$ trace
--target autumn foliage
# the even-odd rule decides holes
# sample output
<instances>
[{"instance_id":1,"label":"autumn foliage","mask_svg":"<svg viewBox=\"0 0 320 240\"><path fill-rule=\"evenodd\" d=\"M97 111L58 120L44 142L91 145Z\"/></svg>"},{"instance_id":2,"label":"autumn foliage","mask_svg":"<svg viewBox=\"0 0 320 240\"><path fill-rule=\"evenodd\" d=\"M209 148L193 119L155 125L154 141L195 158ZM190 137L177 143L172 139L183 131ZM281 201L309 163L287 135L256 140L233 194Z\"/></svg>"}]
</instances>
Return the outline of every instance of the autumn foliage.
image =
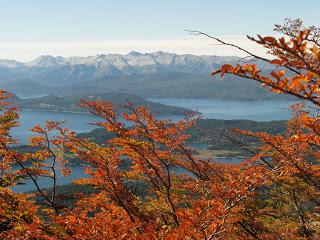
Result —
<instances>
[{"instance_id":1,"label":"autumn foliage","mask_svg":"<svg viewBox=\"0 0 320 240\"><path fill-rule=\"evenodd\" d=\"M18 125L18 112L8 104L9 93L0 92L0 104L3 110L0 119L0 239L211 239L320 239L320 126L318 117L311 114L303 103L292 107L293 114L284 137L236 129L232 133L236 135L244 135L260 139L261 145L256 149L252 149L250 157L238 164L219 163L213 159L198 158L186 143L189 136L184 132L196 123L197 118L191 114L176 122L156 119L147 108L132 105L129 101L126 111L120 114L112 103L104 101L89 102L84 100L81 105L102 119L96 125L113 134L113 138L100 145L88 139L78 138L76 134L62 127L62 123L50 121L44 126L34 126L29 144L35 151L20 153L12 147L18 142L10 136L10 129ZM264 37L250 38L255 42L266 47L275 59L258 59L272 65L274 69L270 74L261 72L255 64L225 65L211 74L230 74L260 82L275 93L292 95L312 104L312 108L316 109L320 107L319 91L320 77L320 35L317 27L304 28L300 20L287 20L284 25L276 26L276 31L285 34L284 38ZM92 177L76 180L77 184L87 184L96 190L91 195L78 194L73 206L62 206L58 200L63 197L56 192L57 178L71 174L67 164L71 158L86 164L85 171ZM10 189L25 179L30 179L38 190L31 194L16 193ZM49 178L52 184L48 189L42 189L39 184L39 177Z\"/></svg>"}]
</instances>

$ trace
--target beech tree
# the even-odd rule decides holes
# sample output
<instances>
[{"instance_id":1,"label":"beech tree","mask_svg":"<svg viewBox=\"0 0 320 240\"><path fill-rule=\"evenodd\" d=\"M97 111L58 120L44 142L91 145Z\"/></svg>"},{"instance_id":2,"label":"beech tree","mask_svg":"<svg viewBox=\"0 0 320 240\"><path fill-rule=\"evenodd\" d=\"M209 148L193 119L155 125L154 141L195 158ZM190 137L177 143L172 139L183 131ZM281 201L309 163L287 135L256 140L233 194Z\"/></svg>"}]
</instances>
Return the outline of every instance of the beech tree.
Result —
<instances>
[{"instance_id":1,"label":"beech tree","mask_svg":"<svg viewBox=\"0 0 320 240\"><path fill-rule=\"evenodd\" d=\"M98 144L88 139L78 138L76 134L62 127L60 123L49 121L44 127L36 126L32 131L38 135L31 137L30 144L37 149L33 153L20 153L9 147L17 142L9 134L11 128L17 126L18 110L9 106L4 100L10 96L5 92L0 93L0 103L3 109L0 121L1 164L0 193L0 238L5 239L228 239L320 239L319 199L320 187L320 132L319 117L312 114L314 109L319 109L320 31L317 27L303 27L301 20L288 20L282 25L277 25L275 30L285 36L280 38L259 36L251 40L266 47L274 59L263 58L215 37L209 36L223 44L231 45L250 55L252 62L234 66L227 64L213 71L212 75L230 74L259 82L278 94L289 94L311 104L311 109L303 104L292 106L292 119L288 122L286 134L274 136L266 133L235 129L233 133L257 138L261 143L252 156L237 164L220 163L211 158L207 159L197 157L186 143L189 136L184 132L196 123L197 117L187 113L179 122L156 119L148 109L128 103L126 111L120 114L110 101L82 101L81 105L102 119L96 125L115 136L103 144ZM76 180L76 184L88 184L96 190L92 195L78 195L74 206L60 206L57 201L56 183L61 171L63 176L70 174L67 164L68 155L87 163L86 171L92 177ZM37 191L33 194L18 194L9 189L26 177L35 184ZM275 68L270 74L263 74L252 61L264 61ZM39 184L39 176L52 179L51 190L42 190ZM39 203L33 201L35 194L43 200ZM14 165L20 166L20 170L12 171Z\"/></svg>"},{"instance_id":2,"label":"beech tree","mask_svg":"<svg viewBox=\"0 0 320 240\"><path fill-rule=\"evenodd\" d=\"M26 159L23 155L11 149L10 146L17 143L17 140L11 137L9 133L12 128L18 125L17 121L18 117L17 109L9 106L11 105L6 100L12 96L4 91L0 91L0 107L2 111L0 118L0 239L35 239L43 235L41 229L42 223L37 213L38 207L33 202L28 199L31 196L22 194L15 193L9 189L25 177L25 173L23 169L17 170L13 170L12 168L14 164L20 164L21 166Z\"/></svg>"},{"instance_id":3,"label":"beech tree","mask_svg":"<svg viewBox=\"0 0 320 240\"><path fill-rule=\"evenodd\" d=\"M280 38L259 36L256 38L248 37L253 41L267 48L274 58L270 60L257 57L253 54L246 52L251 56L275 66L275 70L268 75L262 74L255 64L246 64L234 66L227 64L212 73L212 75L221 74L230 74L260 82L264 88L268 86L272 92L292 95L311 104L308 109L302 104L293 105L293 118L289 121L286 136L272 136L265 133L254 133L247 131L235 130L241 134L252 136L260 139L263 144L260 148L260 152L249 161L266 165L269 170L269 174L274 175L268 185L263 186L262 196L264 200L253 200L253 210L246 209L249 218L244 229L249 228L250 234L257 238L261 235L273 238L281 236L291 239L315 239L319 238L319 188L320 184L319 151L319 118L317 111L320 105L319 97L320 89L319 70L320 62L320 29L314 26L305 28L300 19L292 20L287 18L283 25L275 25L275 31L285 36ZM262 232L258 231L260 227L266 228ZM316 114L311 113L315 110Z\"/></svg>"}]
</instances>

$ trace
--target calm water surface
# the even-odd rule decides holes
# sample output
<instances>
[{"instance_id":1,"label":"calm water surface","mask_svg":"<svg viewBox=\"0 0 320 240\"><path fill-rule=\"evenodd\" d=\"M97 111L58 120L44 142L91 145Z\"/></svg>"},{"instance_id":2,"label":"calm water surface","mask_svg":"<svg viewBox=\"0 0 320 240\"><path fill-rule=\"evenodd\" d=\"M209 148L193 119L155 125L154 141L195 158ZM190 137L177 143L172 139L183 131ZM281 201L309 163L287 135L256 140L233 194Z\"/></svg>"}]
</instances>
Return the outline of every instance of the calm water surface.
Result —
<instances>
[{"instance_id":1,"label":"calm water surface","mask_svg":"<svg viewBox=\"0 0 320 240\"><path fill-rule=\"evenodd\" d=\"M20 120L19 118L20 126L12 130L12 136L13 136L21 140L21 143L26 143L30 134L31 134L30 129L34 127L37 124L44 125L47 120L62 121L66 121L64 126L69 128L71 130L78 132L90 131L97 127L90 124L99 121L98 117L89 114L75 113L57 112L35 111L21 111L20 114Z\"/></svg>"},{"instance_id":2,"label":"calm water surface","mask_svg":"<svg viewBox=\"0 0 320 240\"><path fill-rule=\"evenodd\" d=\"M76 166L72 167L72 172L69 176L63 177L62 178L61 173L62 172L58 171L58 175L60 175L60 176L57 181L57 185L63 185L68 184L79 178L88 178L91 176L86 174L85 174L82 166ZM23 184L14 186L11 189L17 192L28 192L36 190L35 186L31 180L26 180ZM241 162L241 158L229 157L220 157L215 159L217 162L221 162L231 164L233 164ZM39 186L42 188L51 188L53 183L52 180L48 178L40 177L38 180ZM170 169L172 170L172 171L178 174L189 174L191 173L186 170L181 168L174 167ZM18 168L17 166L16 169Z\"/></svg>"},{"instance_id":3,"label":"calm water surface","mask_svg":"<svg viewBox=\"0 0 320 240\"><path fill-rule=\"evenodd\" d=\"M238 101L205 100L197 99L158 99L154 98L149 100L163 104L188 108L202 113L203 117L209 119L225 119L229 120L234 119L246 119L259 121L280 120L285 120L290 118L290 112L287 108L295 102L287 102L265 101L260 102ZM20 139L22 143L26 143L31 132L28 130L36 124L44 124L46 120L66 121L65 126L74 131L79 132L92 131L96 126L89 124L101 120L97 117L89 114L79 113L28 111L21 111L20 120L21 125L12 131L13 136ZM74 180L79 178L88 177L88 176L84 174L82 167L78 166L73 168L73 172L70 176L61 178L57 181L59 185L71 183ZM31 181L27 181L26 184L15 186L13 190L20 192L25 192L35 190L35 188ZM241 161L241 159L233 158L219 158L218 161L233 163ZM50 187L50 179L41 178L40 183L41 187ZM162 118L170 118L175 121L181 118L177 116L159 116ZM202 144L200 147L203 148Z\"/></svg>"},{"instance_id":4,"label":"calm water surface","mask_svg":"<svg viewBox=\"0 0 320 240\"><path fill-rule=\"evenodd\" d=\"M259 102L247 101L229 101L213 100L191 99L172 99L167 98L163 99L153 98L151 101L173 106L185 107L202 113L203 117L209 119L225 119L229 120L240 119L245 119L259 121L282 120L290 119L290 112L287 107L295 103L283 101L281 102L271 101L263 101ZM20 121L21 125L13 130L12 135L21 139L23 143L26 141L30 133L29 129L33 127L36 124L44 124L46 120L66 121L65 126L76 132L92 131L96 126L89 124L100 120L98 117L89 114L81 113L53 112L36 111L21 111ZM170 118L174 121L180 119L180 117L167 115L168 116L160 116L160 118Z\"/></svg>"},{"instance_id":5,"label":"calm water surface","mask_svg":"<svg viewBox=\"0 0 320 240\"><path fill-rule=\"evenodd\" d=\"M198 112L202 113L203 117L209 119L224 119L226 120L243 119L259 121L286 120L290 118L290 110L288 110L288 107L297 102L291 101L234 101L212 100L199 99L167 98L152 98L148 100L168 105L188 108Z\"/></svg>"},{"instance_id":6,"label":"calm water surface","mask_svg":"<svg viewBox=\"0 0 320 240\"><path fill-rule=\"evenodd\" d=\"M68 176L61 176L61 172L59 170L58 173L59 177L57 181L57 185L63 185L68 184L79 178L86 178L90 176L86 174L85 175L83 167L79 166L75 166L73 167L72 168L72 173ZM23 184L14 186L11 189L17 192L27 192L36 190L36 188L34 184L31 180L27 180L23 182L25 183ZM52 187L53 182L52 179L41 177L38 180L39 186L42 188L48 188Z\"/></svg>"}]
</instances>

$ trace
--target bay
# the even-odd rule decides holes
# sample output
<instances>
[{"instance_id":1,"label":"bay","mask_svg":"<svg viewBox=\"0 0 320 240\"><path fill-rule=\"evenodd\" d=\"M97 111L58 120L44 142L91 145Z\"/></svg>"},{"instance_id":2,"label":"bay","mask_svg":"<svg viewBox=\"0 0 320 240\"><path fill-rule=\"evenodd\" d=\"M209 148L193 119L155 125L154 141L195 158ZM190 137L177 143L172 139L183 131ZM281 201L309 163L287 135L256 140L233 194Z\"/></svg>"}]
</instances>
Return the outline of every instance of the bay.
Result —
<instances>
[{"instance_id":1,"label":"bay","mask_svg":"<svg viewBox=\"0 0 320 240\"><path fill-rule=\"evenodd\" d=\"M188 108L194 111L200 112L204 118L209 119L215 119L234 120L241 119L259 121L288 120L291 115L291 111L287 108L297 102L293 101L234 101L199 99L171 98L149 98L148 100L166 105L182 107Z\"/></svg>"},{"instance_id":2,"label":"bay","mask_svg":"<svg viewBox=\"0 0 320 240\"><path fill-rule=\"evenodd\" d=\"M274 101L262 101L258 102L250 101L226 101L218 100L196 99L166 98L153 98L148 100L168 105L188 108L201 113L203 118L212 119L224 119L228 120L245 119L259 121L286 120L290 118L290 111L288 107L296 102L290 101L284 101L280 102ZM46 120L65 121L64 126L78 133L90 131L97 127L91 124L93 123L102 120L94 115L83 113L59 112L35 111L21 111L19 121L21 125L18 127L13 129L11 133L13 137L19 138L22 144L26 144L31 133L30 129L37 124L44 125ZM84 172L81 166L76 166L72 168L73 172L70 176L59 178L58 185L68 184L79 178L88 177ZM35 190L35 187L31 181L27 180L24 185L16 185L13 189L18 192L25 192ZM235 163L241 161L241 159L233 158L219 158L218 161L224 162ZM44 188L50 187L50 179L42 178L40 180L40 186ZM160 115L159 118L168 118L174 121L181 119L181 117L174 115ZM199 148L205 148L202 144Z\"/></svg>"}]
</instances>

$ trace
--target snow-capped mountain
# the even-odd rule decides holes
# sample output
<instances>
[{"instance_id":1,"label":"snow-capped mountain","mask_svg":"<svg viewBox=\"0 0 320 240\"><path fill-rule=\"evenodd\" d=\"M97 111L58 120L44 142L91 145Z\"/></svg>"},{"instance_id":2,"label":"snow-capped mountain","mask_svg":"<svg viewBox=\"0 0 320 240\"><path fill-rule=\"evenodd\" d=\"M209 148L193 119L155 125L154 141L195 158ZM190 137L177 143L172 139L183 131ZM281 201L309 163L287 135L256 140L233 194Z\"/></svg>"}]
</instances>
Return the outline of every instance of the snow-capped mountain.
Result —
<instances>
[{"instance_id":1,"label":"snow-capped mountain","mask_svg":"<svg viewBox=\"0 0 320 240\"><path fill-rule=\"evenodd\" d=\"M234 61L239 58L233 57L203 56L188 55L190 54L179 55L171 53L160 52L148 53L143 54L138 52L131 52L125 55L116 54L100 55L85 57L76 57L64 58L60 56L56 57L45 55L25 64L28 67L56 67L64 65L71 65L69 66L81 65L94 66L98 71L102 69L106 69L108 74L108 69L117 69L127 75L139 73L146 74L153 68L153 73L158 70L183 71L191 72L196 71L201 72L206 71L208 67L212 67L227 61ZM196 65L199 69L195 68Z\"/></svg>"},{"instance_id":2,"label":"snow-capped mountain","mask_svg":"<svg viewBox=\"0 0 320 240\"><path fill-rule=\"evenodd\" d=\"M158 51L160 52L148 53L131 52L125 55L117 54L103 54L94 56L82 57L57 57L45 55L26 63L19 62L12 60L0 60L0 89L5 89L15 93L38 94L46 94L51 93L61 95L67 95L73 93L92 93L102 91L111 90L115 92L128 92L148 97L163 97L167 96L176 97L183 97L187 96L200 97L204 96L209 97L214 96L218 98L223 98L228 93L224 93L225 89L243 88L244 92L252 92L261 91L254 85L248 85L236 82L228 81L223 82L219 81L211 81L209 76L211 71L218 68L225 63L229 63L234 64L243 63L241 58L237 57L205 56L201 56L186 54L181 55ZM264 62L256 61L260 68L265 69L271 68ZM248 96L244 93L243 98Z\"/></svg>"},{"instance_id":3,"label":"snow-capped mountain","mask_svg":"<svg viewBox=\"0 0 320 240\"><path fill-rule=\"evenodd\" d=\"M59 56L56 57L48 55L44 55L32 61L25 63L18 62L13 60L0 60L0 74L5 82L12 79L29 78L40 85L52 87L60 87L107 77L117 77L135 75L142 75L162 73L172 73L209 74L212 69L217 67L223 63L232 61L233 62L239 61L239 58L235 57L203 56L197 56L188 54L180 55L158 51L154 53L147 53L131 52L125 55L116 54L100 55L84 57L70 57L66 58Z\"/></svg>"},{"instance_id":4,"label":"snow-capped mountain","mask_svg":"<svg viewBox=\"0 0 320 240\"><path fill-rule=\"evenodd\" d=\"M0 59L0 66L10 68L14 68L23 67L24 65L23 63L13 60Z\"/></svg>"},{"instance_id":5,"label":"snow-capped mountain","mask_svg":"<svg viewBox=\"0 0 320 240\"><path fill-rule=\"evenodd\" d=\"M30 67L55 67L55 66L64 64L64 58L60 56L56 57L55 57L48 55L42 55L34 60L26 63L25 66Z\"/></svg>"}]
</instances>

